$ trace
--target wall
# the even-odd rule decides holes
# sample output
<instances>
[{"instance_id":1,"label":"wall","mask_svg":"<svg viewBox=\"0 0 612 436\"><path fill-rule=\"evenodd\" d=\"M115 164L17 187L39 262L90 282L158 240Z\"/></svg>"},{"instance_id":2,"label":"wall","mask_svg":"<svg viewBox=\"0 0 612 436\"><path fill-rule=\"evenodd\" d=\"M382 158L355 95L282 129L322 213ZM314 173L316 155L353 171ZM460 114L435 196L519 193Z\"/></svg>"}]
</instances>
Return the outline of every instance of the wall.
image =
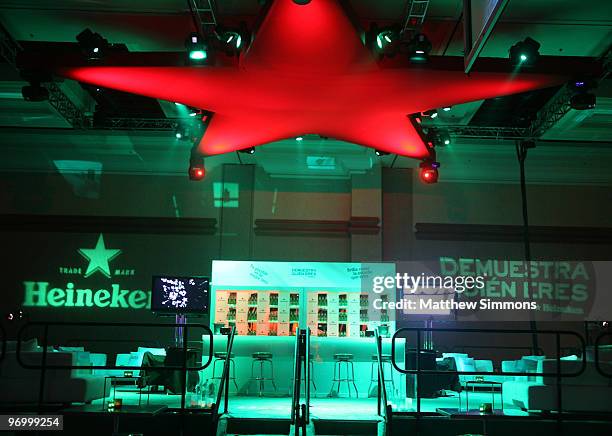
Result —
<instances>
[{"instance_id":1,"label":"wall","mask_svg":"<svg viewBox=\"0 0 612 436\"><path fill-rule=\"evenodd\" d=\"M123 254L115 260L128 268L132 258L138 264L135 275L120 280L131 289L146 289L154 273L209 274L212 259L235 259L325 261L380 261L434 259L440 256L521 259L524 254L521 234L506 238L483 238L480 229L493 225L516 231L522 223L519 187L515 184L451 182L430 186L421 185L413 169L373 167L370 171L354 173L347 178L323 179L300 177L273 177L256 165L225 164L212 168L202 183L191 183L182 175L101 174L88 189L83 188L84 181L52 173L7 172L0 174L0 215L4 217L0 238L1 246L13 248L7 261L1 312L17 309L22 300L24 279L40 280L49 277L64 288L69 277L58 273L59 266L86 266L86 259L78 254L78 248L93 247L101 232L109 248L121 248ZM609 230L612 225L612 189L608 186L528 185L530 221L534 226L581 227L588 233L595 228L609 229L600 242L564 239L564 231L558 231L559 241L533 242L533 258L555 258L610 259ZM154 321L149 313L93 309L76 312L64 307L53 312L40 308L29 308L30 317L83 320ZM424 237L414 229L422 224L443 224L452 236ZM117 277L103 277L96 273L88 279L75 277L89 287L109 287ZM476 225L476 231L462 236L460 225ZM35 217L34 221L22 217L7 221L6 217L14 214ZM463 339L455 337L448 340L449 347Z\"/></svg>"}]
</instances>

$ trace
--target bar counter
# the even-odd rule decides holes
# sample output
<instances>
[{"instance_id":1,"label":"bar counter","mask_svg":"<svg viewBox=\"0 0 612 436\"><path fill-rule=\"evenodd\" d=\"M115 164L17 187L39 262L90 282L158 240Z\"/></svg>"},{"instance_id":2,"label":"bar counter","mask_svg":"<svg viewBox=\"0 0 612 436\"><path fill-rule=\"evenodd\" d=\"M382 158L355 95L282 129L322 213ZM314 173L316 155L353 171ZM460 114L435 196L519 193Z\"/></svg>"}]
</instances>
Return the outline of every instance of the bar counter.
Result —
<instances>
[{"instance_id":1,"label":"bar counter","mask_svg":"<svg viewBox=\"0 0 612 436\"><path fill-rule=\"evenodd\" d=\"M294 370L295 336L235 336L232 352L235 364L235 374L238 391L230 381L230 393L236 393L240 395L258 395L258 383L250 380L254 353L263 352L271 353L274 371L275 390L270 382L265 383L264 395L275 396L290 396ZM330 392L332 385L335 354L352 354L355 376L355 383L360 398L366 398L370 385L373 358L376 354L376 345L375 338L356 338L316 337L312 336L310 342L310 349L312 365L312 378L316 387L316 391L311 387L311 395L318 397L326 397ZM227 336L215 335L213 340L214 352L226 352ZM403 366L405 340L398 339L395 346L398 365ZM214 356L213 363L201 373L202 380L207 380L213 377ZM391 354L391 340L383 337L383 354ZM207 360L209 342L207 336L203 336L203 361ZM399 372L393 371L395 388L402 391ZM347 396L346 382L343 382L340 391L340 396ZM215 376L220 377L222 370L222 361L217 364ZM388 380L389 368L385 363L385 373ZM256 375L260 369L257 362L254 367ZM374 367L374 380L376 377L376 368ZM268 364L265 368L267 377ZM390 383L386 386L390 390Z\"/></svg>"}]
</instances>

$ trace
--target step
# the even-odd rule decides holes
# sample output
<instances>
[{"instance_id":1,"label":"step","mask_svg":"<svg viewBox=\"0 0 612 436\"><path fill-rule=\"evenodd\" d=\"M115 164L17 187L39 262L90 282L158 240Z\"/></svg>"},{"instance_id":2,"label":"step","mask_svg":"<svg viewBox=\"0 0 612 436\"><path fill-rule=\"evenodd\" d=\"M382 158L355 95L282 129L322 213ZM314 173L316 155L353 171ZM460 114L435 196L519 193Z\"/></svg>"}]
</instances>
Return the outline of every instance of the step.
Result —
<instances>
[{"instance_id":1,"label":"step","mask_svg":"<svg viewBox=\"0 0 612 436\"><path fill-rule=\"evenodd\" d=\"M245 418L228 416L226 419L227 420L226 435L269 435L289 435L290 427L291 423L289 419L257 418Z\"/></svg>"},{"instance_id":2,"label":"step","mask_svg":"<svg viewBox=\"0 0 612 436\"><path fill-rule=\"evenodd\" d=\"M379 432L379 424L382 426L381 420L377 419L367 420L344 420L340 418L336 420L334 419L317 419L313 419L314 427L317 436L328 435L357 436L367 435L368 436L376 436Z\"/></svg>"}]
</instances>

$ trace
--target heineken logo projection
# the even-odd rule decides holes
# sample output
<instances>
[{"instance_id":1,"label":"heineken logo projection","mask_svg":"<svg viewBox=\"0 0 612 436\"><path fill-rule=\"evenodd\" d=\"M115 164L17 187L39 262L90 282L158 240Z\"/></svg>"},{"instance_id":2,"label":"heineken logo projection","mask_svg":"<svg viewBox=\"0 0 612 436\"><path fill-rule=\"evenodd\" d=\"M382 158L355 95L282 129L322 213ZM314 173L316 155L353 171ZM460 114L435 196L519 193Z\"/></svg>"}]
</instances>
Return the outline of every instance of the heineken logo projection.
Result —
<instances>
[{"instance_id":1,"label":"heineken logo projection","mask_svg":"<svg viewBox=\"0 0 612 436\"><path fill-rule=\"evenodd\" d=\"M118 278L130 277L135 275L135 269L119 267L114 260L122 254L122 249L108 247L105 242L104 235L100 233L94 246L77 249L80 258L76 255L73 264L57 266L59 275L66 278L66 282L60 286L49 281L23 281L24 293L23 307L61 307L74 308L91 307L121 309L148 309L150 305L151 292L139 289L131 290L123 288L121 284L116 282ZM97 278L105 278L108 283L106 287L93 286L84 279Z\"/></svg>"}]
</instances>

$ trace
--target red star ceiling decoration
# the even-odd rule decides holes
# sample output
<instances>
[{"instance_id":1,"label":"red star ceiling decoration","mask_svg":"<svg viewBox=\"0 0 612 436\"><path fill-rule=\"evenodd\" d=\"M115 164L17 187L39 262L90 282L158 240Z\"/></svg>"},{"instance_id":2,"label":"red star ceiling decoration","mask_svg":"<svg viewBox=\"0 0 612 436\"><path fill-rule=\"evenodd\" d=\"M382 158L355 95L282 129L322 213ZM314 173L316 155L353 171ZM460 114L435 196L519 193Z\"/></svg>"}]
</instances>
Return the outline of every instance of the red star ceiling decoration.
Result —
<instances>
[{"instance_id":1,"label":"red star ceiling decoration","mask_svg":"<svg viewBox=\"0 0 612 436\"><path fill-rule=\"evenodd\" d=\"M123 67L107 58L105 65L62 68L60 74L78 81L159 99L177 102L214 113L198 149L206 155L220 154L307 134L316 134L415 158L425 158L429 153L421 138L407 117L411 113L558 85L568 78L553 74L513 72L506 58L495 61L481 60L478 66L486 66L489 71L477 71L465 76L461 58L432 57L426 66L412 65L401 56L380 61L366 48L337 0L313 0L303 7L290 0L275 0L258 30L251 46L234 62L219 54L213 66L150 66L154 57L136 53L123 55Z\"/></svg>"}]
</instances>

